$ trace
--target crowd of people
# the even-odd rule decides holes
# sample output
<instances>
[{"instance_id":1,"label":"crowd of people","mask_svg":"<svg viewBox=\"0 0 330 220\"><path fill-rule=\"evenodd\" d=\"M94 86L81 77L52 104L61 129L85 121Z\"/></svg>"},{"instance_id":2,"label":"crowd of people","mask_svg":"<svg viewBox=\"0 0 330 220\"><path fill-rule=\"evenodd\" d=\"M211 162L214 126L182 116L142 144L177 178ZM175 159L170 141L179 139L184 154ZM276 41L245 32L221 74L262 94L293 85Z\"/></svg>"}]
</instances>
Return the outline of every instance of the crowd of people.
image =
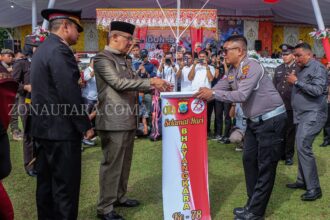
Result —
<instances>
[{"instance_id":1,"label":"crowd of people","mask_svg":"<svg viewBox=\"0 0 330 220\"><path fill-rule=\"evenodd\" d=\"M11 114L10 127L13 140L23 141L25 171L30 176L38 178L36 191L38 219L77 219L81 171L81 144L94 145L96 136L100 137L103 156L100 165L99 181L100 193L96 211L99 218L106 220L124 218L115 211L115 207L137 207L141 202L126 197L127 187L131 164L135 136L150 136L152 140L159 139L160 132L157 120L161 117L158 91L177 92L193 92L195 97L208 101L207 112L207 128L208 138L224 144L234 143L236 151L243 151L243 163L248 197L245 206L234 209L235 219L263 219L274 184L278 162L285 159L285 165L292 165L296 143L298 158L298 175L295 183L287 184L288 188L296 189L301 188L307 191L300 197L304 201L314 201L322 196L312 144L323 127L325 132L323 147L330 145L330 138L328 110L328 75L327 68L313 57L311 46L303 42L293 46L286 44L280 45L281 55L284 63L277 67L272 78L258 61L247 57L247 42L244 36L234 35L228 38L222 47L214 50L207 43L204 48L198 42L192 52L180 45L165 52L158 44L156 57L150 56L151 51L140 48L138 40L133 37L135 26L129 23L116 21L111 23L109 34L109 44L92 59L87 68L80 72L78 66L78 60L70 47L76 43L83 28L80 22L81 11L70 11L55 9L44 9L41 15L50 22L49 32L46 39L33 35L27 37L24 51L13 51L6 49L1 50L0 79L10 79L18 84L17 94ZM1 143L0 162L0 180L10 174L9 143L5 124L1 122ZM6 205L0 205L0 219L14 219L9 197L0 183L0 195L7 199ZM23 123L23 130L19 130L18 121L19 116Z\"/></svg>"}]
</instances>

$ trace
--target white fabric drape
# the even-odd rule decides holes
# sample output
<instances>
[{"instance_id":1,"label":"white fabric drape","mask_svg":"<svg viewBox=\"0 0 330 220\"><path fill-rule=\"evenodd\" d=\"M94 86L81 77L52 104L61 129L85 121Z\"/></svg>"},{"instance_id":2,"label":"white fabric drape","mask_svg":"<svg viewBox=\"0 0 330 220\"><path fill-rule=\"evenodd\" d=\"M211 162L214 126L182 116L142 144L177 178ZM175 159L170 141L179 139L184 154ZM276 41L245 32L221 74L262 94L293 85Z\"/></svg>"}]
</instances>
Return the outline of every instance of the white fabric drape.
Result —
<instances>
[{"instance_id":1,"label":"white fabric drape","mask_svg":"<svg viewBox=\"0 0 330 220\"><path fill-rule=\"evenodd\" d=\"M84 33L83 31L84 37L84 50L87 51L97 51L99 50L98 41L98 31L97 31L95 22L91 22L84 22Z\"/></svg>"},{"instance_id":2,"label":"white fabric drape","mask_svg":"<svg viewBox=\"0 0 330 220\"><path fill-rule=\"evenodd\" d=\"M299 37L299 28L295 27L284 27L284 43L286 43L290 45L296 45L298 43Z\"/></svg>"},{"instance_id":3,"label":"white fabric drape","mask_svg":"<svg viewBox=\"0 0 330 220\"><path fill-rule=\"evenodd\" d=\"M248 43L248 50L255 50L255 40L259 39L258 38L259 22L255 21L244 21L244 36L246 36Z\"/></svg>"}]
</instances>

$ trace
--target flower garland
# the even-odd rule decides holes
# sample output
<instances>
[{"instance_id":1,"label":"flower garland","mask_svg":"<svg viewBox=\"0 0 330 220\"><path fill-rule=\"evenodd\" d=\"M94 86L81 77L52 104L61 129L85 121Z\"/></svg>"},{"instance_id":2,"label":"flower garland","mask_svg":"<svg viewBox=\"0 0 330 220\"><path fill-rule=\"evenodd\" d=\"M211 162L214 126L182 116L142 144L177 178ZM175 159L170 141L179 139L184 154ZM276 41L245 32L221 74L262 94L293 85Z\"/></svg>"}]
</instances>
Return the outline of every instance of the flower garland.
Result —
<instances>
[{"instance_id":1,"label":"flower garland","mask_svg":"<svg viewBox=\"0 0 330 220\"><path fill-rule=\"evenodd\" d=\"M255 50L249 50L247 53L249 58L252 58L257 60L266 68L275 68L279 65L283 63L283 60L281 59L277 59L261 57Z\"/></svg>"},{"instance_id":2,"label":"flower garland","mask_svg":"<svg viewBox=\"0 0 330 220\"><path fill-rule=\"evenodd\" d=\"M48 37L49 33L49 31L45 29L44 30L41 26L37 26L33 31L32 35L30 35L28 36L33 36L32 42L35 43L41 43Z\"/></svg>"},{"instance_id":3,"label":"flower garland","mask_svg":"<svg viewBox=\"0 0 330 220\"><path fill-rule=\"evenodd\" d=\"M261 58L260 54L259 54L254 50L248 50L247 55L248 53L248 57L253 58L257 60L259 60Z\"/></svg>"},{"instance_id":4,"label":"flower garland","mask_svg":"<svg viewBox=\"0 0 330 220\"><path fill-rule=\"evenodd\" d=\"M314 31L308 34L313 38L316 39L320 40L318 39L330 38L330 29L326 28L328 29L322 30L320 30L314 29Z\"/></svg>"}]
</instances>

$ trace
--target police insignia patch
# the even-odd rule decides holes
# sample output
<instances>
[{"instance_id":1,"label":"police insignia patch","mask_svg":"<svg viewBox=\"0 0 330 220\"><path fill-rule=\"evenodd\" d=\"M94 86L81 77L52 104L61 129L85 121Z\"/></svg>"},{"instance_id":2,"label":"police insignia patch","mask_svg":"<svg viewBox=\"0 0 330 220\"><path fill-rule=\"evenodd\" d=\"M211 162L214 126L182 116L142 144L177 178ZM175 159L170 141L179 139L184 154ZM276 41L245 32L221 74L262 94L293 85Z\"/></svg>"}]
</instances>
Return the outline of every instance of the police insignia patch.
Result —
<instances>
[{"instance_id":1,"label":"police insignia patch","mask_svg":"<svg viewBox=\"0 0 330 220\"><path fill-rule=\"evenodd\" d=\"M251 66L247 65L243 67L242 68L242 74L247 75L250 67Z\"/></svg>"},{"instance_id":2,"label":"police insignia patch","mask_svg":"<svg viewBox=\"0 0 330 220\"><path fill-rule=\"evenodd\" d=\"M188 101L180 101L178 104L178 111L180 114L184 114L188 112Z\"/></svg>"}]
</instances>

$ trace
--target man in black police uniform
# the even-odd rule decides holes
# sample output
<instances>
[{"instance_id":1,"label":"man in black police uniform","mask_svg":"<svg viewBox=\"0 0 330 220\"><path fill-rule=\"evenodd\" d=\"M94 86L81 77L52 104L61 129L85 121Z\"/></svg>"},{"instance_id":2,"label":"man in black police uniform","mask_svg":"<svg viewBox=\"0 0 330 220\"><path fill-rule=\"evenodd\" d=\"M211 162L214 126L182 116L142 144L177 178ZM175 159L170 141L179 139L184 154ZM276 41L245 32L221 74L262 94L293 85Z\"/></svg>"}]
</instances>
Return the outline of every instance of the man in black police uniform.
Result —
<instances>
[{"instance_id":1,"label":"man in black police uniform","mask_svg":"<svg viewBox=\"0 0 330 220\"><path fill-rule=\"evenodd\" d=\"M306 201L312 201L321 198L322 194L317 169L316 160L312 149L315 138L319 133L325 124L327 117L327 94L328 76L324 65L313 58L313 53L310 45L306 43L300 43L295 48L295 54L297 65L301 66L301 70L297 75L293 72L287 76L287 81L294 86L292 92L292 105L294 113L294 122L297 126L296 138L298 161L298 175L295 183L287 184L287 188L298 189L306 189L307 191L301 195L301 200Z\"/></svg>"},{"instance_id":2,"label":"man in black police uniform","mask_svg":"<svg viewBox=\"0 0 330 220\"><path fill-rule=\"evenodd\" d=\"M287 75L294 71L298 74L299 68L296 64L295 59L293 52L294 47L290 45L286 44L281 44L280 48L282 52L283 63L275 69L275 72L273 80L275 87L278 91L284 102L288 118L287 121L285 132L284 148L285 150L281 159L285 159L285 165L292 165L293 163L294 150L295 140L294 142L295 136L295 126L293 122L293 112L291 102L292 85L288 83L286 79Z\"/></svg>"},{"instance_id":3,"label":"man in black police uniform","mask_svg":"<svg viewBox=\"0 0 330 220\"><path fill-rule=\"evenodd\" d=\"M272 191L275 179L277 165L282 153L282 144L284 137L284 131L286 116L285 107L281 98L264 69L256 60L247 57L247 41L245 37L237 35L228 38L224 45L224 57L227 64L231 65L227 77L222 79L211 89L205 88L201 88L195 97L210 100L214 99L225 102L242 103L242 109L247 119L247 127L244 140L244 144L243 161L248 199L244 208L235 208L233 212L236 220L259 220L264 218L265 211Z\"/></svg>"},{"instance_id":4,"label":"man in black police uniform","mask_svg":"<svg viewBox=\"0 0 330 220\"><path fill-rule=\"evenodd\" d=\"M32 105L33 109L31 125L31 134L35 139L37 159L36 163L37 177L37 190L36 194L37 200L38 219L77 219L81 171L81 141L83 133L86 138L91 138L94 133L87 115L83 110L82 106L83 102L78 82L80 75L73 53L69 46L76 44L80 33L83 29L80 23L81 11L71 11L55 9L45 9L41 13L44 18L50 21L50 35L37 50L34 55L31 66Z\"/></svg>"}]
</instances>

